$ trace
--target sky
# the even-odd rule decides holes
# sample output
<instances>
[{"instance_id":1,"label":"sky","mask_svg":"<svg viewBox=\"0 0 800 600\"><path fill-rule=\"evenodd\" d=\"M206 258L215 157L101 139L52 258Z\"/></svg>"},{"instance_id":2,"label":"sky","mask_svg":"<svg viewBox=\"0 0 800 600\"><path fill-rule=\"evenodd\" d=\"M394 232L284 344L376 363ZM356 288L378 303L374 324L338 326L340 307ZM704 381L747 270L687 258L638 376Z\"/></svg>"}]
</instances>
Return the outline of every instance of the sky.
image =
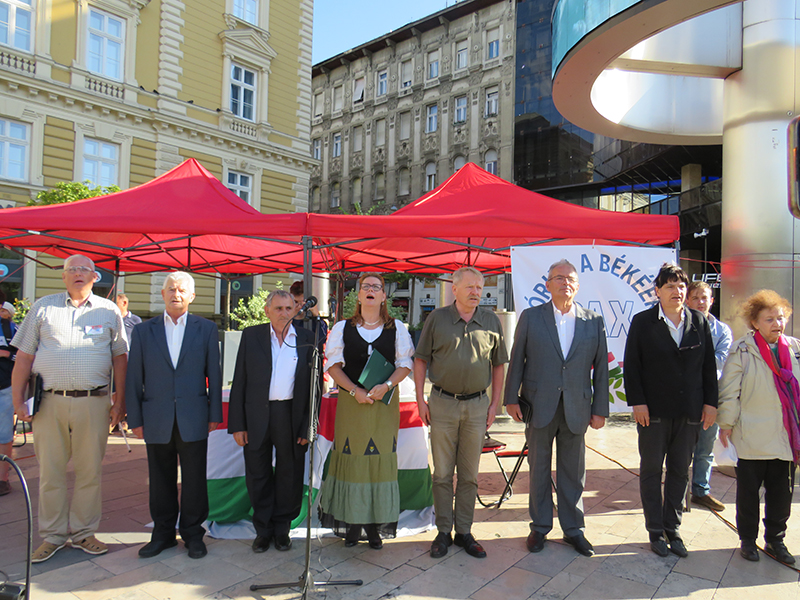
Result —
<instances>
[{"instance_id":1,"label":"sky","mask_svg":"<svg viewBox=\"0 0 800 600\"><path fill-rule=\"evenodd\" d=\"M312 51L312 63L315 64L383 35L389 32L454 4L454 0L315 0Z\"/></svg>"}]
</instances>

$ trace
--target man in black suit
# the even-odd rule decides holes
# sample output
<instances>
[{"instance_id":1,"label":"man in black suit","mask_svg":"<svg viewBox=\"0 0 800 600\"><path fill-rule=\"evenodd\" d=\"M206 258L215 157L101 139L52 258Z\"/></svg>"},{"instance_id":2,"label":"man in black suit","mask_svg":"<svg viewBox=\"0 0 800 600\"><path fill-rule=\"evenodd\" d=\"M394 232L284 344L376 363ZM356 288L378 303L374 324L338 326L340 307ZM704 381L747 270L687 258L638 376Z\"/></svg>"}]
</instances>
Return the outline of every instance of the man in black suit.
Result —
<instances>
[{"instance_id":1,"label":"man in black suit","mask_svg":"<svg viewBox=\"0 0 800 600\"><path fill-rule=\"evenodd\" d=\"M264 309L271 323L246 328L243 332L238 352L229 402L228 430L244 450L246 483L253 508L253 521L257 536L252 545L253 551L259 553L267 550L273 538L277 550L285 551L291 549L290 522L299 515L303 489L304 457L308 442L309 398L311 391L311 363L314 338L310 331L296 327L291 323L296 311L293 296L284 290L275 290L268 295ZM275 463L273 467L273 448L275 452Z\"/></svg>"},{"instance_id":2,"label":"man in black suit","mask_svg":"<svg viewBox=\"0 0 800 600\"><path fill-rule=\"evenodd\" d=\"M625 350L624 376L627 401L633 408L639 436L640 468L640 492L651 550L662 557L671 551L682 558L689 555L679 533L683 503L689 479L689 469L701 426L706 430L715 422L718 394L714 346L708 321L701 312L685 307L688 278L682 269L673 264L663 264L654 282L658 304L635 315L630 326ZM662 502L661 481L665 458L667 466Z\"/></svg>"},{"instance_id":3,"label":"man in black suit","mask_svg":"<svg viewBox=\"0 0 800 600\"><path fill-rule=\"evenodd\" d=\"M188 313L189 306L196 296L193 277L186 272L172 272L166 278L161 289L166 312L134 327L131 342L126 383L128 424L137 436L145 439L148 459L150 510L154 525L151 541L139 550L139 557L146 558L156 556L166 549L176 545L175 528L180 513L179 529L190 558L201 558L207 554L202 523L207 519L209 510L206 475L208 434L222 422L221 377L218 330L212 321ZM181 471L181 507L178 503L177 472L179 459Z\"/></svg>"}]
</instances>

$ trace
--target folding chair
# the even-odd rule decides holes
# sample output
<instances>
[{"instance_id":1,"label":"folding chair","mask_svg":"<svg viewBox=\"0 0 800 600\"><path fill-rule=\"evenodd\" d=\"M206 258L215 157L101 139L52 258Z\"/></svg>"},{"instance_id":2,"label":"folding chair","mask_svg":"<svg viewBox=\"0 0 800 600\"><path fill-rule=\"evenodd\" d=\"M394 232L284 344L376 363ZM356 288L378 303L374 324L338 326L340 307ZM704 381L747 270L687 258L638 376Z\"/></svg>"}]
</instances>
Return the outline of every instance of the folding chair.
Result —
<instances>
[{"instance_id":1,"label":"folding chair","mask_svg":"<svg viewBox=\"0 0 800 600\"><path fill-rule=\"evenodd\" d=\"M501 473L505 482L505 486L498 500L490 502L485 502L478 493L477 498L480 504L485 507L500 507L502 503L513 495L513 484L518 473L528 452L528 446L526 442L521 450L517 451L511 450L507 450L507 445L491 438L487 432L482 451L482 454L490 453L494 455ZM518 458L510 474L507 474L500 459L513 457Z\"/></svg>"}]
</instances>

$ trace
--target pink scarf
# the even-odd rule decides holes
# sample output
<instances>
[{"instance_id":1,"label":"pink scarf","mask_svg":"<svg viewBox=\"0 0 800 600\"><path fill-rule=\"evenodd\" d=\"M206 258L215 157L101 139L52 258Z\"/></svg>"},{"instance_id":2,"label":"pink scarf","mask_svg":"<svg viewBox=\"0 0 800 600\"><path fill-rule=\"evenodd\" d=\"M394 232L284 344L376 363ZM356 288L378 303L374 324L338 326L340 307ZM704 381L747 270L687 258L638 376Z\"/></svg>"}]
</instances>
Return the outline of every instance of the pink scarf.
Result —
<instances>
[{"instance_id":1,"label":"pink scarf","mask_svg":"<svg viewBox=\"0 0 800 600\"><path fill-rule=\"evenodd\" d=\"M785 336L781 335L778 340L778 355L780 364L776 364L775 356L760 332L755 331L755 340L761 355L772 371L775 383L781 403L784 425L788 435L795 463L800 463L800 386L792 371L791 352Z\"/></svg>"}]
</instances>

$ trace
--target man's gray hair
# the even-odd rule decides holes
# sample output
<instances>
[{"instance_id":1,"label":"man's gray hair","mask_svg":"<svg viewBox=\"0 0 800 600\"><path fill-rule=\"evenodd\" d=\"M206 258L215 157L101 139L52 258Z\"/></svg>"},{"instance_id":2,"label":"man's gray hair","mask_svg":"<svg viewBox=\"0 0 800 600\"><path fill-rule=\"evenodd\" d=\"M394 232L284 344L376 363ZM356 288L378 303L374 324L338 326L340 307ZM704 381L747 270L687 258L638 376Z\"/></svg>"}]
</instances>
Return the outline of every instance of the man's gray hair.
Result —
<instances>
[{"instance_id":1,"label":"man's gray hair","mask_svg":"<svg viewBox=\"0 0 800 600\"><path fill-rule=\"evenodd\" d=\"M171 280L178 284L183 286L189 293L195 293L195 282L193 278L189 273L181 271L176 271L168 274L162 285L162 290L166 290Z\"/></svg>"},{"instance_id":2,"label":"man's gray hair","mask_svg":"<svg viewBox=\"0 0 800 600\"><path fill-rule=\"evenodd\" d=\"M292 302L294 302L294 298L291 293L285 290L280 289L276 289L269 293L265 302L265 308L270 307L273 299L276 297L282 297L286 298Z\"/></svg>"},{"instance_id":3,"label":"man's gray hair","mask_svg":"<svg viewBox=\"0 0 800 600\"><path fill-rule=\"evenodd\" d=\"M547 278L550 279L552 271L559 267L566 266L570 268L577 276L577 270L575 266L565 258L554 263L550 266L548 270L548 274Z\"/></svg>"},{"instance_id":4,"label":"man's gray hair","mask_svg":"<svg viewBox=\"0 0 800 600\"><path fill-rule=\"evenodd\" d=\"M465 275L470 274L479 277L484 282L484 277L482 273L475 268L470 266L466 266L458 269L453 273L452 278L452 282L455 286L462 280Z\"/></svg>"},{"instance_id":5,"label":"man's gray hair","mask_svg":"<svg viewBox=\"0 0 800 600\"><path fill-rule=\"evenodd\" d=\"M68 268L70 262L76 259L85 259L91 264L91 268L94 272L95 266L93 260L88 257L84 255L79 254L75 254L68 257L64 260L63 268L66 269Z\"/></svg>"}]
</instances>

